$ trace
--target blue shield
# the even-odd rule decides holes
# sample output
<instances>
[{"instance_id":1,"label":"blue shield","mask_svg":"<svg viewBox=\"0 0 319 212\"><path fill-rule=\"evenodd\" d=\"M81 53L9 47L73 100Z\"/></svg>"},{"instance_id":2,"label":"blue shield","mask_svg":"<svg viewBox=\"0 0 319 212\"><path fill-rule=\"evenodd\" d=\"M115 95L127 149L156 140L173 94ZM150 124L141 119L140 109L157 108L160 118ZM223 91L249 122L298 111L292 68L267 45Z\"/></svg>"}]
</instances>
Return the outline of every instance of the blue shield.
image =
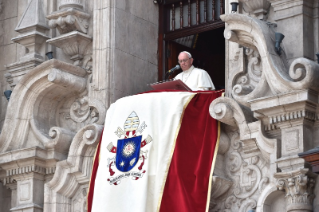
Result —
<instances>
[{"instance_id":1,"label":"blue shield","mask_svg":"<svg viewBox=\"0 0 319 212\"><path fill-rule=\"evenodd\" d=\"M117 144L116 159L116 166L119 171L126 172L131 170L137 163L139 158L142 136L137 136L135 137L123 139L118 140Z\"/></svg>"}]
</instances>

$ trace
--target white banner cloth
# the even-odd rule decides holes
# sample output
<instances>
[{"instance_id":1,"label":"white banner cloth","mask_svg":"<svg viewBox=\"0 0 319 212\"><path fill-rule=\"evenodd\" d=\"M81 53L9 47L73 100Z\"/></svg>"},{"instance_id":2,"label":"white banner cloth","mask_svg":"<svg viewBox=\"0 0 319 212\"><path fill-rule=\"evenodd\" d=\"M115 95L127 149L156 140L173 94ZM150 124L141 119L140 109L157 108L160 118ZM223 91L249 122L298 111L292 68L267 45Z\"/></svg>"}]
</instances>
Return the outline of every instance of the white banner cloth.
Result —
<instances>
[{"instance_id":1,"label":"white banner cloth","mask_svg":"<svg viewBox=\"0 0 319 212\"><path fill-rule=\"evenodd\" d=\"M118 100L110 106L107 112L100 153L100 160L99 167L95 181L92 212L149 212L158 211L170 162L171 160L184 108L195 94L188 92L160 92L158 93L149 93L126 97ZM134 159L134 154L139 155Z\"/></svg>"}]
</instances>

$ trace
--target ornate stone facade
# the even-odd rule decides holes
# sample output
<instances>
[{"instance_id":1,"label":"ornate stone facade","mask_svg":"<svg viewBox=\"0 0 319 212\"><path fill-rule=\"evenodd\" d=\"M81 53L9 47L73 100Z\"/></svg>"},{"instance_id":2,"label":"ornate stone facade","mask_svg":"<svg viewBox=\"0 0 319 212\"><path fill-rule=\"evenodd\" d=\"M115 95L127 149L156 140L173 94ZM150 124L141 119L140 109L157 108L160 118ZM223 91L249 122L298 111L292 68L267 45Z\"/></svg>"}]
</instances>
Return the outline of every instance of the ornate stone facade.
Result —
<instances>
[{"instance_id":1,"label":"ornate stone facade","mask_svg":"<svg viewBox=\"0 0 319 212\"><path fill-rule=\"evenodd\" d=\"M0 164L0 211L40 211L51 212L55 211L86 212L86 197L95 149L102 131L106 111L110 104L119 98L146 90L146 84L157 81L158 5L148 0L129 1L119 0L32 0L26 1L0 0L0 92L14 88L9 103L4 96L0 99L1 105ZM222 133L212 185L211 198L209 211L246 212L253 209L258 212L319 211L319 187L316 174L311 172L307 163L297 154L319 146L319 100L319 67L314 54L319 51L319 6L317 1L305 0L239 0L239 13L230 13L230 0L225 2L225 14L220 17L226 24L224 35L226 42L226 95L211 102L210 113L212 117L222 122ZM275 51L276 31L284 34L280 55ZM44 53L53 51L54 59L48 60Z\"/></svg>"}]
</instances>

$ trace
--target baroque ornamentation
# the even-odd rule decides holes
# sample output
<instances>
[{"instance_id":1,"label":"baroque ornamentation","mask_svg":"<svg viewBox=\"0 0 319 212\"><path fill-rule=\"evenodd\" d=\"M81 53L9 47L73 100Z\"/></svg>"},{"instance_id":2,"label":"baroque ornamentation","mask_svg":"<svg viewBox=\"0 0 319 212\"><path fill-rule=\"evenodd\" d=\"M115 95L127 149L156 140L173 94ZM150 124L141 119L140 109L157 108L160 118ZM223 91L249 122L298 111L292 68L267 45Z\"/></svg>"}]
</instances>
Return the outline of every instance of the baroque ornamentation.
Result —
<instances>
[{"instance_id":1,"label":"baroque ornamentation","mask_svg":"<svg viewBox=\"0 0 319 212\"><path fill-rule=\"evenodd\" d=\"M226 15L221 15L221 19L227 23L227 26L224 33L225 38L230 41L235 42L250 49L257 50L260 56L263 69L262 71L262 75L258 83L252 91L245 96L241 97L240 103L249 106L247 102L253 99L269 95L273 95L281 93L286 93L292 90L297 90L310 89L319 90L319 84L315 82L319 82L319 65L313 61L305 58L299 58L294 60L287 71L286 64L276 52L273 37L274 37L274 33L267 24L266 22L241 14L228 14ZM247 23L249 23L249 27L247 27ZM245 81L247 79L241 79Z\"/></svg>"},{"instance_id":2,"label":"baroque ornamentation","mask_svg":"<svg viewBox=\"0 0 319 212\"><path fill-rule=\"evenodd\" d=\"M235 86L233 87L232 94L233 95L235 99L237 99L244 95L246 95L253 91L258 84L261 78L262 74L262 69L260 56L258 52L258 51L252 49L246 48L245 47L246 62L247 60L246 70L242 70L245 72L244 73L240 73L235 76L236 80L235 81Z\"/></svg>"},{"instance_id":3,"label":"baroque ornamentation","mask_svg":"<svg viewBox=\"0 0 319 212\"><path fill-rule=\"evenodd\" d=\"M47 40L48 43L62 49L65 54L71 57L69 58L74 61L74 65L81 66L82 64L81 62L84 57L86 53L87 49L89 49L92 44L92 37L77 31L73 31L66 34L64 34L58 37Z\"/></svg>"},{"instance_id":4,"label":"baroque ornamentation","mask_svg":"<svg viewBox=\"0 0 319 212\"><path fill-rule=\"evenodd\" d=\"M277 178L277 189L285 191L286 195L285 195L287 203L287 211L303 210L308 211L313 211L313 201L315 197L314 191L315 180L316 176L313 174L307 169L302 169L287 173L279 173L275 174L275 178Z\"/></svg>"},{"instance_id":5,"label":"baroque ornamentation","mask_svg":"<svg viewBox=\"0 0 319 212\"><path fill-rule=\"evenodd\" d=\"M267 167L267 162L263 158L259 156L261 152L257 152L246 154L243 149L240 142L239 137L239 133L236 132L229 135L231 139L231 145L226 157L227 169L226 167L227 176L232 182L232 186L229 190L219 197L213 200L214 204L209 205L211 206L210 211L218 211L231 212L233 211L246 212L251 209L256 208L258 199L263 190L267 185L269 181Z\"/></svg>"},{"instance_id":6,"label":"baroque ornamentation","mask_svg":"<svg viewBox=\"0 0 319 212\"><path fill-rule=\"evenodd\" d=\"M265 137L263 133L263 127L261 121L255 121L250 112L244 107L240 105L234 100L230 98L226 97L221 97L214 100L211 104L209 110L212 117L228 125L239 128L240 135L240 139L242 144L243 151L247 153L254 151L261 151L263 156L267 159L269 159L270 155L274 153L276 139L270 139Z\"/></svg>"},{"instance_id":7,"label":"baroque ornamentation","mask_svg":"<svg viewBox=\"0 0 319 212\"><path fill-rule=\"evenodd\" d=\"M74 61L74 65L78 66L82 66L82 61L86 54L88 49L92 49L92 37L86 34L88 33L90 15L82 10L83 8L83 4L81 0L62 0L60 4L59 10L47 16L47 19L49 19L49 28L57 28L61 35L52 39L48 40L47 42L54 46L61 48L66 55L70 56L70 59Z\"/></svg>"},{"instance_id":8,"label":"baroque ornamentation","mask_svg":"<svg viewBox=\"0 0 319 212\"><path fill-rule=\"evenodd\" d=\"M102 133L103 127L102 125L92 124L86 126L79 130L72 140L69 153L67 159L59 162L56 165L56 170L53 177L45 186L48 195L46 195L44 201L47 206L47 211L71 211L70 206L71 206L74 212L74 209L79 209L78 211L85 212L87 186L90 179L94 154ZM65 203L65 208L61 208L59 202L62 198Z\"/></svg>"},{"instance_id":9,"label":"baroque ornamentation","mask_svg":"<svg viewBox=\"0 0 319 212\"><path fill-rule=\"evenodd\" d=\"M53 149L63 154L67 154L71 141L77 131L85 125L92 123L103 124L106 109L103 103L93 98L83 98L87 94L85 93L88 85L88 75L87 71L79 67L53 59L39 65L26 74L17 85L11 97L9 104L14 113L6 113L10 118L5 120L3 128L6 132L0 135L0 152L18 149L21 145L27 148L35 144L24 143L30 132L34 138L33 139L37 146L46 149ZM82 98L81 102L87 105L78 109L73 110L78 119L80 115L90 114L83 123L79 123L72 120L69 122L60 122L59 118L63 113L63 106L66 105L69 114L71 106L78 98ZM28 88L36 88L32 91ZM21 123L21 117L25 120ZM15 130L19 128L18 133Z\"/></svg>"},{"instance_id":10,"label":"baroque ornamentation","mask_svg":"<svg viewBox=\"0 0 319 212\"><path fill-rule=\"evenodd\" d=\"M248 13L253 15L254 16L259 19L265 19L268 12L269 6L270 8L270 3L266 0L239 0L239 2L242 2L244 11Z\"/></svg>"},{"instance_id":11,"label":"baroque ornamentation","mask_svg":"<svg viewBox=\"0 0 319 212\"><path fill-rule=\"evenodd\" d=\"M89 24L88 20L90 17L88 14L84 13L74 10L70 9L67 14L64 14L67 16L60 16L56 19L53 18L56 17L51 15L46 18L51 19L49 22L49 27L52 28L57 28L60 33L60 34L64 34L68 33L72 31L79 31L87 34L87 30L89 26Z\"/></svg>"},{"instance_id":12,"label":"baroque ornamentation","mask_svg":"<svg viewBox=\"0 0 319 212\"><path fill-rule=\"evenodd\" d=\"M72 207L71 211L76 212L86 212L87 202L87 191L88 189L85 185L83 188L83 186L79 188L77 192L74 196L72 200L72 202L71 207Z\"/></svg>"},{"instance_id":13,"label":"baroque ornamentation","mask_svg":"<svg viewBox=\"0 0 319 212\"><path fill-rule=\"evenodd\" d=\"M82 1L78 0L61 0L59 8L60 10L56 11L46 17L49 19L49 27L52 28L57 28L60 33L61 34L65 34L74 31L78 31L87 34L87 32L89 25L90 14L87 13L82 10L83 9L83 5Z\"/></svg>"}]
</instances>

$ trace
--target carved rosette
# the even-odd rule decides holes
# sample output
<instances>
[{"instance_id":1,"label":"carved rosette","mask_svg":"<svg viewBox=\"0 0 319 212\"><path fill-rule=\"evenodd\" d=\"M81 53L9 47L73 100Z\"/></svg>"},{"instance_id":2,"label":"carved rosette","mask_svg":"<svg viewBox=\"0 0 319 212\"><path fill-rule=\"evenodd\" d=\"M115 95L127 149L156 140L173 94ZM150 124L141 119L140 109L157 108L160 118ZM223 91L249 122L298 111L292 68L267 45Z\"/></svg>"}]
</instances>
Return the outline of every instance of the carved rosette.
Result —
<instances>
[{"instance_id":1,"label":"carved rosette","mask_svg":"<svg viewBox=\"0 0 319 212\"><path fill-rule=\"evenodd\" d=\"M314 191L315 181L315 176L308 171L308 168L299 170L287 173L279 173L275 174L275 178L277 178L277 189L285 191L286 195L287 207L287 211L313 211L313 201L315 197Z\"/></svg>"}]
</instances>

